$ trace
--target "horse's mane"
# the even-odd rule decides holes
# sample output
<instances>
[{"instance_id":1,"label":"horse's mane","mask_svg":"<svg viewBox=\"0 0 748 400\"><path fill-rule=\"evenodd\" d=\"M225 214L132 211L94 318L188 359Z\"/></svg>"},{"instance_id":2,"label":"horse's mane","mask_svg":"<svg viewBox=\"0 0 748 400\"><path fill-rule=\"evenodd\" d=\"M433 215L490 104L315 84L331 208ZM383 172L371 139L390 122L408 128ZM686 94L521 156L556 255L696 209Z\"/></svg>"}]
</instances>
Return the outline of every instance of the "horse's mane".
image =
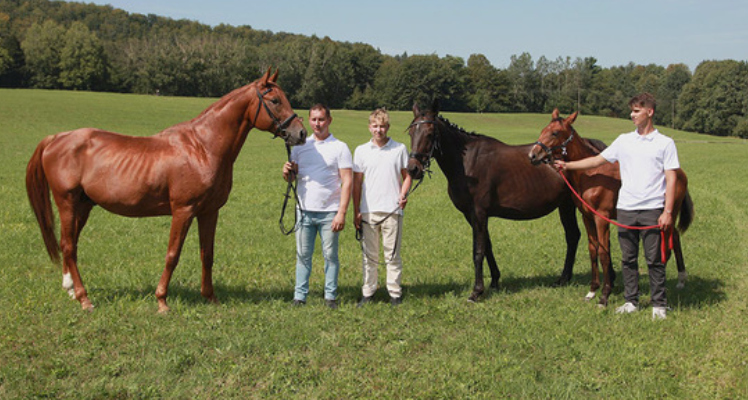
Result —
<instances>
[{"instance_id":1,"label":"horse's mane","mask_svg":"<svg viewBox=\"0 0 748 400\"><path fill-rule=\"evenodd\" d=\"M473 137L488 137L488 136L476 133L477 132L470 132L450 121L446 118L441 115L438 115L437 118L442 122L449 128L453 130L455 130L464 135L465 135Z\"/></svg>"},{"instance_id":2,"label":"horse's mane","mask_svg":"<svg viewBox=\"0 0 748 400\"><path fill-rule=\"evenodd\" d=\"M580 138L583 145L590 150L596 155L601 153L608 146L601 140L597 139L585 138L580 135L571 125L570 127L573 135L575 135ZM559 117L558 121L563 121L563 119Z\"/></svg>"}]
</instances>

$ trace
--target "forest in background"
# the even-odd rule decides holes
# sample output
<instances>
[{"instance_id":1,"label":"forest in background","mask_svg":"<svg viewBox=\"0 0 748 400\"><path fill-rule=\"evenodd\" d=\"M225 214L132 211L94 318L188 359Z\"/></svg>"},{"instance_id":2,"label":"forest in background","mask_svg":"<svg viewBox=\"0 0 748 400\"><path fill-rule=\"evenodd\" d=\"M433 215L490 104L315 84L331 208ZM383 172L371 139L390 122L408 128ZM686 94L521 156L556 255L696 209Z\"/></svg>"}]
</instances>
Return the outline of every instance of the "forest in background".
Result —
<instances>
[{"instance_id":1,"label":"forest in background","mask_svg":"<svg viewBox=\"0 0 748 400\"><path fill-rule=\"evenodd\" d=\"M437 96L444 111L519 113L550 113L555 107L567 114L577 110L583 114L628 118L627 100L634 94L645 91L655 94L658 100L657 125L715 135L748 138L748 62L735 60L705 60L692 71L683 63L665 66L629 64L607 68L600 67L594 57L548 59L542 56L536 60L528 53L511 56L509 66L504 69L494 67L483 54L473 54L466 60L456 56L418 55L387 55L369 44L334 41L329 38L253 29L249 26L220 25L213 27L193 21L130 13L110 6L46 0L0 0L0 87L98 91L200 97L218 97L257 78L270 66L281 70L279 81L295 107L306 108L317 102L324 102L332 108L364 110L384 106L392 110L408 110L416 102L427 102Z\"/></svg>"}]
</instances>

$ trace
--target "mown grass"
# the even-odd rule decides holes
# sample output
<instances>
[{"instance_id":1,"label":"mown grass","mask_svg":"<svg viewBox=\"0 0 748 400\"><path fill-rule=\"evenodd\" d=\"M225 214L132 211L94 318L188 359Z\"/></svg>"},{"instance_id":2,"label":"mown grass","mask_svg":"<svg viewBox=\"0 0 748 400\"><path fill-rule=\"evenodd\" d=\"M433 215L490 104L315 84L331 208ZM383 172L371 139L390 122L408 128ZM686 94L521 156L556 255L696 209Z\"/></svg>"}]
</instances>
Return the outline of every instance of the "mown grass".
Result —
<instances>
[{"instance_id":1,"label":"mown grass","mask_svg":"<svg viewBox=\"0 0 748 400\"><path fill-rule=\"evenodd\" d=\"M406 213L403 243L405 303L393 310L382 292L373 306L357 309L361 278L359 249L349 223L341 238L340 310L332 312L323 306L321 260L316 258L309 306L298 310L289 306L293 291L294 239L280 234L277 224L285 184L279 176L285 153L281 142L253 130L235 167L234 190L219 219L214 279L221 306L206 305L199 294L200 272L196 231L191 231L170 288L171 314L158 316L154 290L163 267L169 218L130 219L95 210L81 238L79 259L83 278L96 311L87 314L62 291L60 269L49 263L24 191L25 165L38 141L46 135L87 125L135 135L148 135L197 115L213 100L70 92L0 90L0 154L4 166L0 179L0 228L4 250L0 254L0 398L660 398L748 398L748 333L746 329L748 282L746 259L748 175L743 165L748 149L742 141L662 129L676 139L696 207L696 221L684 238L684 250L690 275L686 290L677 291L675 268L668 268L669 300L674 309L666 321L652 322L648 308L636 315L614 315L613 308L623 302L619 277L610 308L604 310L582 301L590 278L585 242L579 247L573 284L558 289L550 286L561 270L564 246L557 214L526 223L493 219L490 227L497 259L502 271L501 288L474 305L466 301L473 283L470 229L446 197L446 180L438 169L412 196ZM515 144L533 142L550 115L445 114L453 123ZM352 148L368 139L366 112L334 111L333 133ZM629 121L580 116L575 126L582 135L611 141L618 133L632 129ZM408 112L393 113L391 136L408 144L404 129L412 118ZM648 294L648 281L643 273L642 292ZM614 259L620 254L614 238Z\"/></svg>"}]
</instances>

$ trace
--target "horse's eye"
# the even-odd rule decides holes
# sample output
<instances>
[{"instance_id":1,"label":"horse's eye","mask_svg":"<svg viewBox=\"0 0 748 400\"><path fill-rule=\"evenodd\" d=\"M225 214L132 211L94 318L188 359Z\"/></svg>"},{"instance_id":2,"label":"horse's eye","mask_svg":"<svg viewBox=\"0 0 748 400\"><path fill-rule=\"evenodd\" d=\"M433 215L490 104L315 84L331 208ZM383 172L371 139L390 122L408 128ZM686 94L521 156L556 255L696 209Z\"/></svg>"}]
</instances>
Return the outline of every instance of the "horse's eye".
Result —
<instances>
[{"instance_id":1,"label":"horse's eye","mask_svg":"<svg viewBox=\"0 0 748 400\"><path fill-rule=\"evenodd\" d=\"M552 133L553 138L554 137L558 137L559 136L559 132L556 131Z\"/></svg>"},{"instance_id":2,"label":"horse's eye","mask_svg":"<svg viewBox=\"0 0 748 400\"><path fill-rule=\"evenodd\" d=\"M276 105L280 104L280 100L277 98L273 98L270 100L272 104Z\"/></svg>"}]
</instances>

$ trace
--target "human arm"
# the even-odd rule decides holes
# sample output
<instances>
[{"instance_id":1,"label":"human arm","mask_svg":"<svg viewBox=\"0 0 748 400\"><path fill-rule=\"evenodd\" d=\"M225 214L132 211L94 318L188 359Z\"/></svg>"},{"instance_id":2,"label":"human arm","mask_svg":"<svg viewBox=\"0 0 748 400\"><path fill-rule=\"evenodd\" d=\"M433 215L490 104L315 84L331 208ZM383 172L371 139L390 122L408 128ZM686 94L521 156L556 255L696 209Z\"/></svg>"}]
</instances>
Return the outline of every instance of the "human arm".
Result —
<instances>
[{"instance_id":1,"label":"human arm","mask_svg":"<svg viewBox=\"0 0 748 400\"><path fill-rule=\"evenodd\" d=\"M602 165L608 162L604 157L600 155L594 156L575 161L571 161L567 162L562 160L558 160L554 161L554 165L557 169L562 170L584 170L594 168Z\"/></svg>"},{"instance_id":2,"label":"human arm","mask_svg":"<svg viewBox=\"0 0 748 400\"><path fill-rule=\"evenodd\" d=\"M666 190L665 197L665 206L662 214L658 219L658 224L661 230L668 231L672 229L674 224L674 218L672 214L674 205L675 191L677 180L677 174L676 170L671 169L669 170L665 170Z\"/></svg>"},{"instance_id":3,"label":"human arm","mask_svg":"<svg viewBox=\"0 0 748 400\"><path fill-rule=\"evenodd\" d=\"M400 192L399 205L401 209L405 208L407 204L407 197L411 187L412 183L412 179L410 175L404 167L401 172L403 179Z\"/></svg>"},{"instance_id":4,"label":"human arm","mask_svg":"<svg viewBox=\"0 0 748 400\"><path fill-rule=\"evenodd\" d=\"M337 212L333 220L332 227L333 232L338 232L343 230L345 225L345 218L351 197L351 191L353 184L353 174L351 168L340 168L339 173L341 178L342 184L340 199L340 204Z\"/></svg>"},{"instance_id":5,"label":"human arm","mask_svg":"<svg viewBox=\"0 0 748 400\"><path fill-rule=\"evenodd\" d=\"M356 229L360 229L362 217L360 211L360 207L362 191L362 185L364 176L362 172L353 172L353 184L352 191L354 210L354 224Z\"/></svg>"}]
</instances>

